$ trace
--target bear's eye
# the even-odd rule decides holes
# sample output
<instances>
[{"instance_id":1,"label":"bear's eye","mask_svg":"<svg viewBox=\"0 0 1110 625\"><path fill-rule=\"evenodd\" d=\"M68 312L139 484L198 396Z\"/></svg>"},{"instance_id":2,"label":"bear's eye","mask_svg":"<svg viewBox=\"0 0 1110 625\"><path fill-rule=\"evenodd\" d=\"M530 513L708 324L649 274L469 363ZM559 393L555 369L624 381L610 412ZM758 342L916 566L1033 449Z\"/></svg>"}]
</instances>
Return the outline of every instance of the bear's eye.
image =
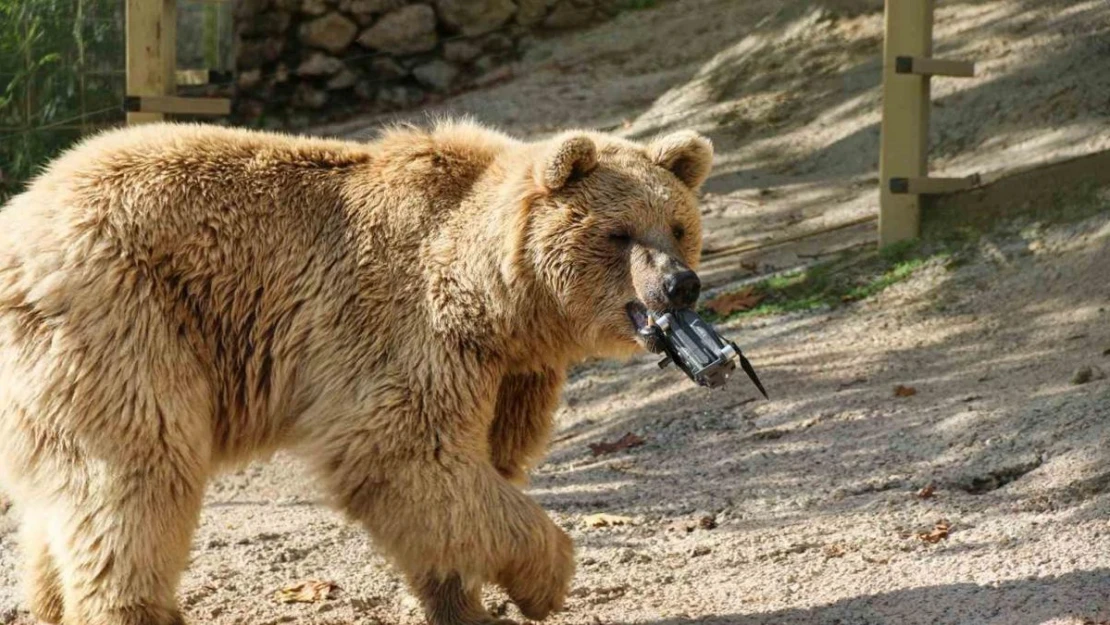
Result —
<instances>
[{"instance_id":1,"label":"bear's eye","mask_svg":"<svg viewBox=\"0 0 1110 625\"><path fill-rule=\"evenodd\" d=\"M609 241L615 244L623 246L629 244L631 241L631 235L626 231L617 231L609 234L608 237Z\"/></svg>"},{"instance_id":2,"label":"bear's eye","mask_svg":"<svg viewBox=\"0 0 1110 625\"><path fill-rule=\"evenodd\" d=\"M684 237L686 233L685 229L680 225L676 225L672 227L672 234L676 240L680 240Z\"/></svg>"}]
</instances>

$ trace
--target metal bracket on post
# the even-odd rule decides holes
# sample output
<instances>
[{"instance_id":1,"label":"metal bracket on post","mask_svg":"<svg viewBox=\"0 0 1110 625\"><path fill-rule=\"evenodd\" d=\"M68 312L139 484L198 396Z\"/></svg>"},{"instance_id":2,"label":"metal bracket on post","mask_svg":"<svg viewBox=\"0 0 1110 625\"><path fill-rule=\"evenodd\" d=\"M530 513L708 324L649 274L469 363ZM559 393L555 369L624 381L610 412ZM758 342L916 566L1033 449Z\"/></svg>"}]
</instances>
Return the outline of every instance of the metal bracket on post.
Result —
<instances>
[{"instance_id":1,"label":"metal bracket on post","mask_svg":"<svg viewBox=\"0 0 1110 625\"><path fill-rule=\"evenodd\" d=\"M897 56L895 62L895 72L899 74L913 74L925 76L973 77L975 73L975 66L973 62L956 60L947 60L906 56Z\"/></svg>"},{"instance_id":2,"label":"metal bracket on post","mask_svg":"<svg viewBox=\"0 0 1110 625\"><path fill-rule=\"evenodd\" d=\"M979 173L960 178L930 178L926 177L916 178L891 178L889 182L889 190L891 194L935 195L971 189L979 185L980 181Z\"/></svg>"}]
</instances>

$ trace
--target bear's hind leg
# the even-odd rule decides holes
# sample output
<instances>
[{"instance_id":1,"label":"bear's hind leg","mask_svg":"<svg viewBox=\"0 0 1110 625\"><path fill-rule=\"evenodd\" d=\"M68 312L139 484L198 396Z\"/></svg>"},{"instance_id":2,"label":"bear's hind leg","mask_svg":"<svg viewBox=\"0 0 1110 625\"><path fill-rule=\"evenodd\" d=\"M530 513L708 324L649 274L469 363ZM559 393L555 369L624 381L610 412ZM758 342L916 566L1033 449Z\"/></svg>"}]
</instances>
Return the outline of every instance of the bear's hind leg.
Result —
<instances>
[{"instance_id":1,"label":"bear's hind leg","mask_svg":"<svg viewBox=\"0 0 1110 625\"><path fill-rule=\"evenodd\" d=\"M140 464L109 470L113 475L100 474L91 467L85 469L88 481L80 494L70 491L56 503L56 512L62 520L59 541L65 551L58 564L64 595L64 625L182 625L183 621L177 608L176 591L180 576L186 566L192 537L200 513L204 477L153 452Z\"/></svg>"},{"instance_id":2,"label":"bear's hind leg","mask_svg":"<svg viewBox=\"0 0 1110 625\"><path fill-rule=\"evenodd\" d=\"M177 584L186 565L211 463L213 393L197 362L175 342L164 324L135 315L118 317L131 320L132 331L117 330L115 349L132 357L125 359L101 359L82 379L92 380L76 394L82 401L46 406L39 413L49 415L58 424L48 456L50 466L65 470L39 473L49 497L48 507L50 551L57 563L63 592L65 625L181 625L176 599Z\"/></svg>"},{"instance_id":3,"label":"bear's hind leg","mask_svg":"<svg viewBox=\"0 0 1110 625\"><path fill-rule=\"evenodd\" d=\"M21 530L22 551L25 563L25 579L28 608L34 617L41 622L56 625L62 622L64 608L62 590L57 566L49 551L49 545L46 539L45 526L46 519L39 513L29 512L23 515Z\"/></svg>"}]
</instances>

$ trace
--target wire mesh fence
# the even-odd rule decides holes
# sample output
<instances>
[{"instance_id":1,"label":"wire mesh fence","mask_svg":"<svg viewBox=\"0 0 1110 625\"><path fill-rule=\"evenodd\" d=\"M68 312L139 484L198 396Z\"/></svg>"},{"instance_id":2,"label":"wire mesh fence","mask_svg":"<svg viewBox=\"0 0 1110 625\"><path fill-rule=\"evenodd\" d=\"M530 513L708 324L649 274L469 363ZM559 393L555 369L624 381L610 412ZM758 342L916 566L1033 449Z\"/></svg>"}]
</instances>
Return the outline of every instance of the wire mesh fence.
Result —
<instances>
[{"instance_id":1,"label":"wire mesh fence","mask_svg":"<svg viewBox=\"0 0 1110 625\"><path fill-rule=\"evenodd\" d=\"M0 203L19 191L42 165L87 134L123 123L125 118L121 105L126 92L126 52L124 0L0 0ZM198 2L179 2L177 47L178 67L230 70L232 32L231 3Z\"/></svg>"}]
</instances>

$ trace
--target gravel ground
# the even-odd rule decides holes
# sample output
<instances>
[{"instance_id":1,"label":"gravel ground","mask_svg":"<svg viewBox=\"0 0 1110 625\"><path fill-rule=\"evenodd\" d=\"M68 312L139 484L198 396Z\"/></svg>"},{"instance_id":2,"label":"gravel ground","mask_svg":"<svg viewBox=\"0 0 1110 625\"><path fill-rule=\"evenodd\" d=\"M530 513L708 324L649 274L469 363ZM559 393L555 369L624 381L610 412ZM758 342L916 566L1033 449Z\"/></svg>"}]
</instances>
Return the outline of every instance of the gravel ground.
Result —
<instances>
[{"instance_id":1,"label":"gravel ground","mask_svg":"<svg viewBox=\"0 0 1110 625\"><path fill-rule=\"evenodd\" d=\"M658 371L652 358L589 364L572 374L549 459L536 473L530 491L577 540L580 567L566 611L550 619L554 624L889 624L1092 625L1110 621L1110 339L1110 215L1106 210L1082 221L1062 224L1008 224L951 257L932 260L906 280L865 301L833 310L725 323L759 370L772 398L764 402L743 379L721 392L695 388L675 370ZM466 112L529 137L570 125L605 127L635 137L686 125L713 135L720 163L704 205L710 248L803 231L874 212L880 16L869 3L683 0L624 15L609 25L541 42L506 84L451 99L432 112ZM944 172L1000 171L1110 145L1110 66L1105 63L1110 11L1103 2L1001 0L940 4L937 27L938 51L983 60L975 80L938 82L933 167ZM221 477L212 486L180 597L191 622L218 625L420 623L418 606L361 531L315 503L316 493L295 462L282 455ZM871 240L873 225L707 266L707 280L717 285L797 263L815 253ZM13 519L0 513L0 623L31 623L18 598ZM312 579L335 583L331 598L308 604L278 604L274 591ZM595 457L588 445L616 441L631 431L644 444ZM321 129L321 133L372 136L381 118ZM491 607L516 614L501 594L489 594ZM598 513L616 517L598 527ZM1110 195L1094 199L1110 210Z\"/></svg>"}]
</instances>

